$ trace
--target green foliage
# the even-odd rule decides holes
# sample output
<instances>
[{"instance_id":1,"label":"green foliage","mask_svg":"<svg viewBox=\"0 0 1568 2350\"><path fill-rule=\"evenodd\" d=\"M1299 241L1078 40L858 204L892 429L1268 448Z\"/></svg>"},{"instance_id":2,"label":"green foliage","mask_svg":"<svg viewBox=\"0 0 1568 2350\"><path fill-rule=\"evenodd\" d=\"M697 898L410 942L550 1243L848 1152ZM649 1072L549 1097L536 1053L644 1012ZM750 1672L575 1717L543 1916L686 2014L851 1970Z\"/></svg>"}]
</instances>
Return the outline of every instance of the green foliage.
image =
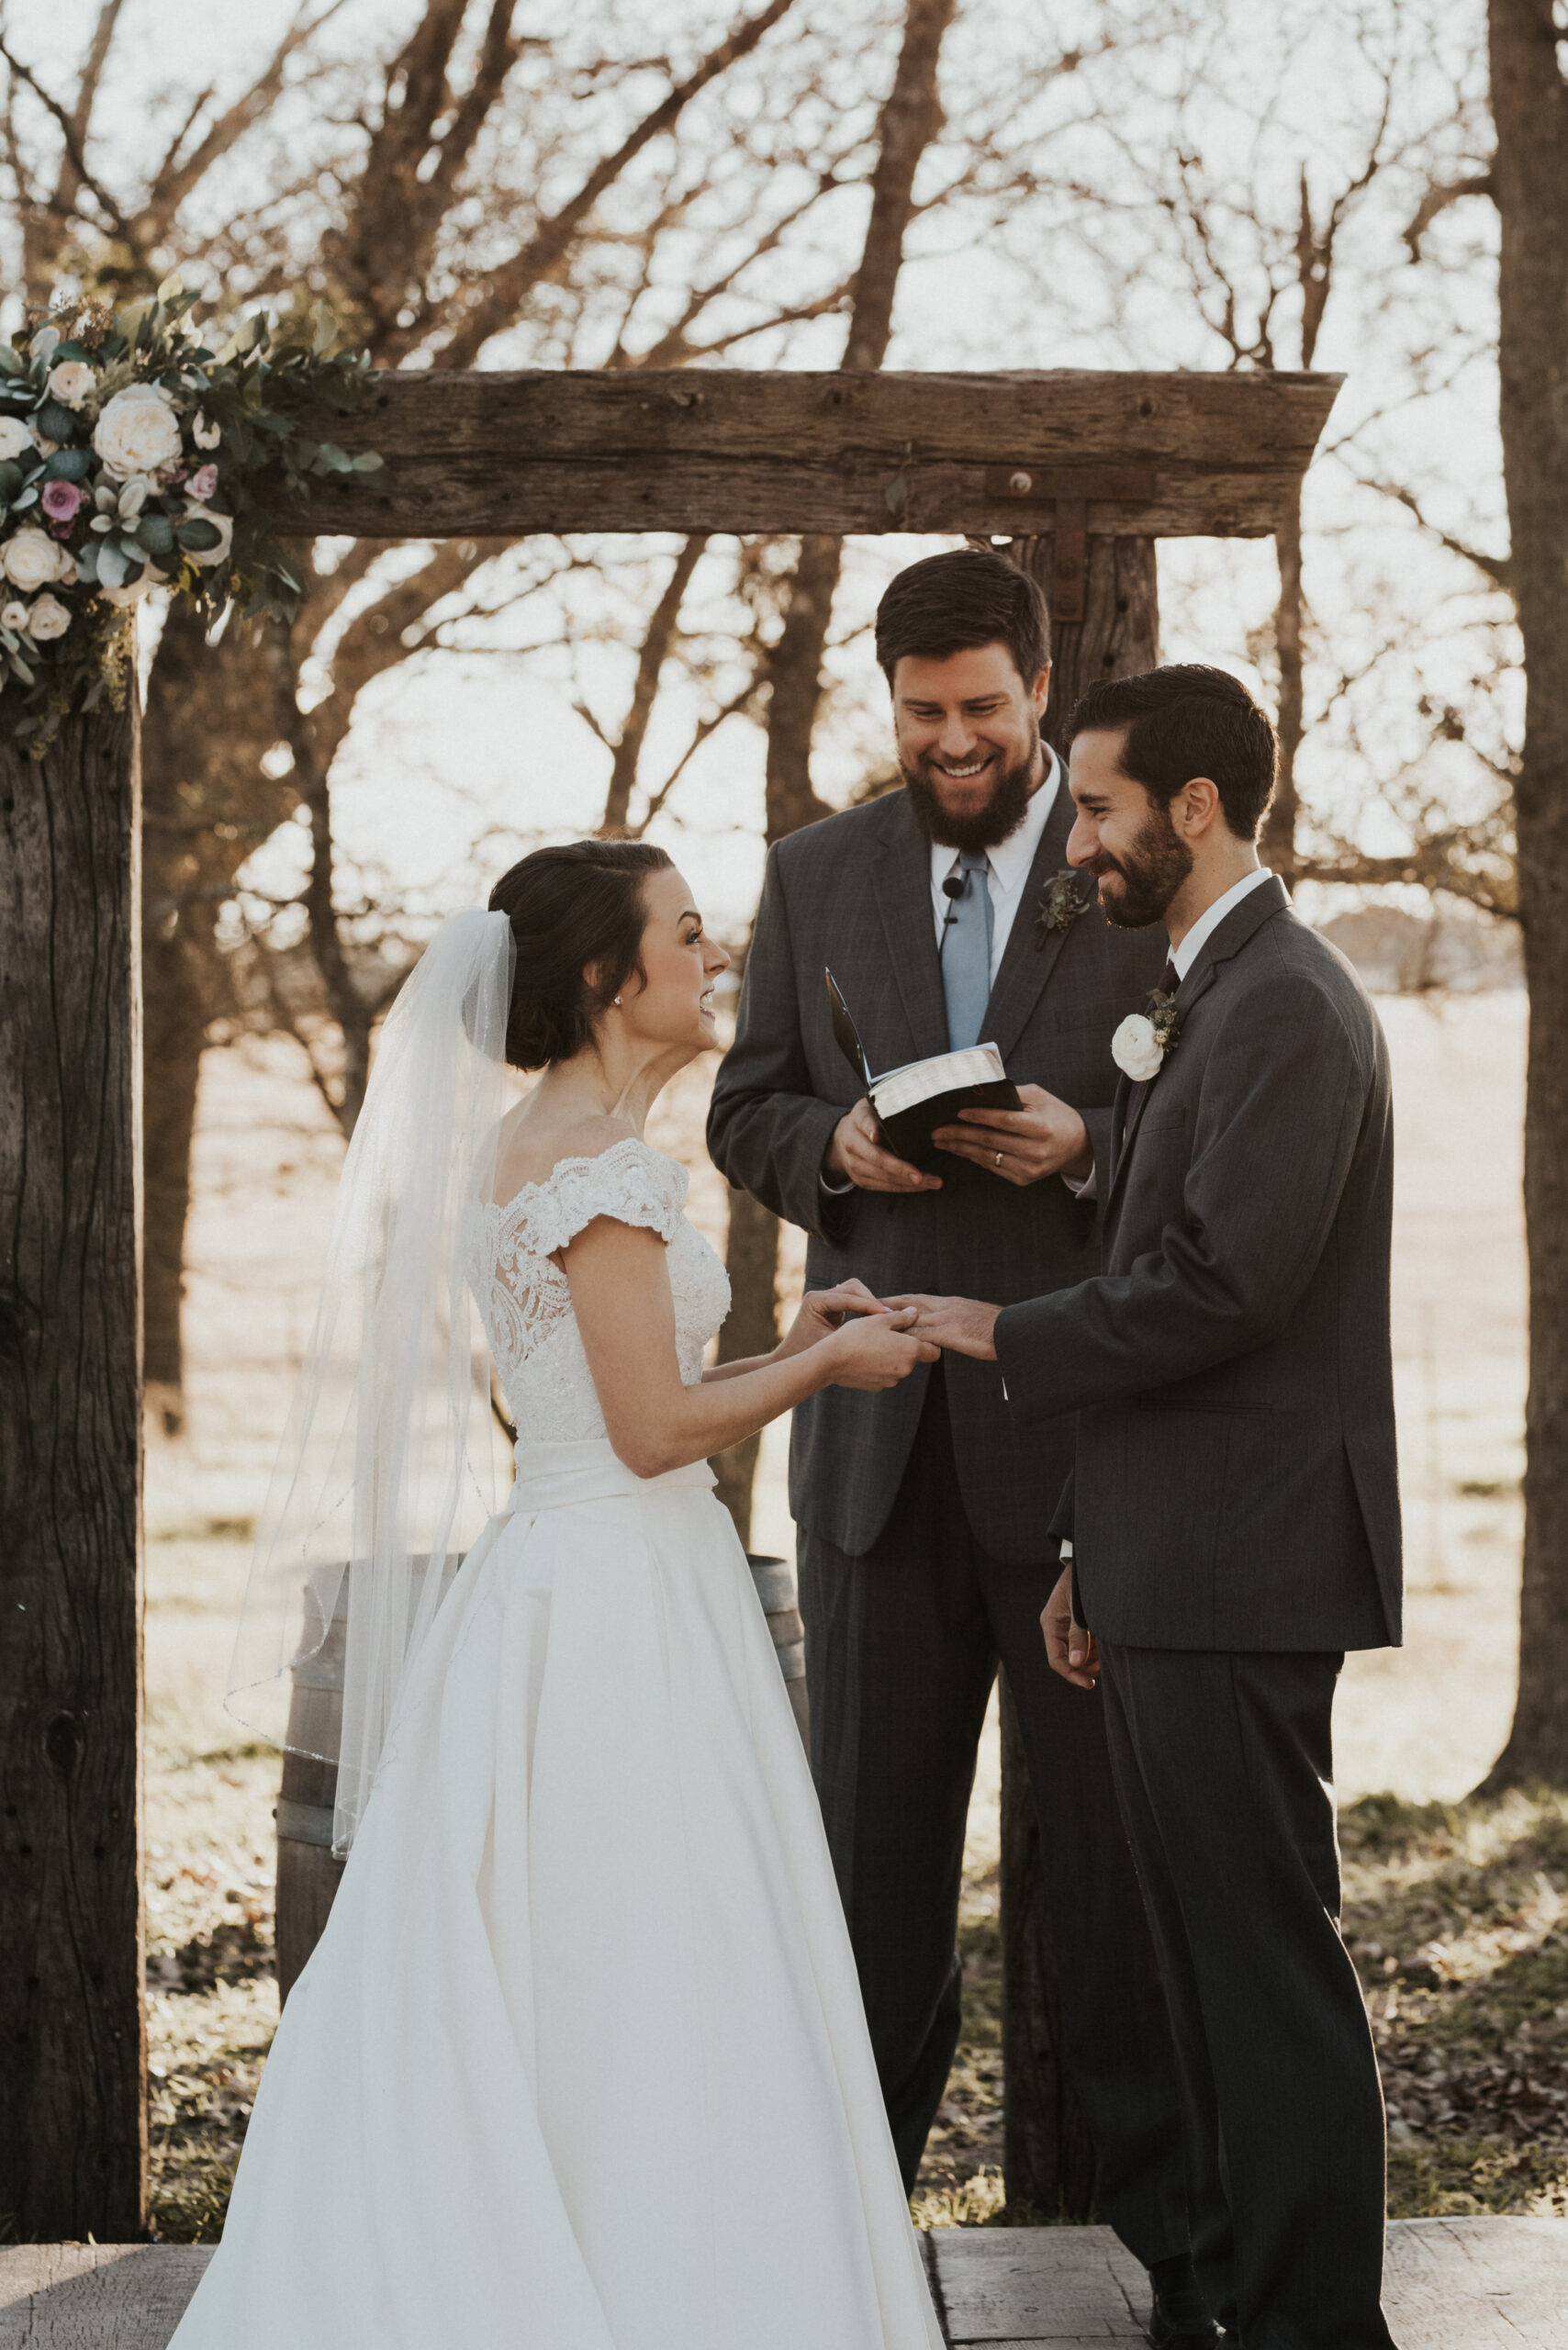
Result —
<instances>
[{"instance_id":1,"label":"green foliage","mask_svg":"<svg viewBox=\"0 0 1568 2350\"><path fill-rule=\"evenodd\" d=\"M67 714L125 701L131 609L151 587L168 587L213 623L232 605L241 620L293 620L304 581L275 534L279 506L302 499L311 476L368 475L383 463L374 452L349 453L319 434L323 413L347 413L364 395L369 362L339 350L336 324L324 304L275 323L257 311L217 351L195 325L194 298L172 277L153 297L114 312L91 303L34 315L0 355L0 721L12 737L40 756Z\"/></svg>"}]
</instances>

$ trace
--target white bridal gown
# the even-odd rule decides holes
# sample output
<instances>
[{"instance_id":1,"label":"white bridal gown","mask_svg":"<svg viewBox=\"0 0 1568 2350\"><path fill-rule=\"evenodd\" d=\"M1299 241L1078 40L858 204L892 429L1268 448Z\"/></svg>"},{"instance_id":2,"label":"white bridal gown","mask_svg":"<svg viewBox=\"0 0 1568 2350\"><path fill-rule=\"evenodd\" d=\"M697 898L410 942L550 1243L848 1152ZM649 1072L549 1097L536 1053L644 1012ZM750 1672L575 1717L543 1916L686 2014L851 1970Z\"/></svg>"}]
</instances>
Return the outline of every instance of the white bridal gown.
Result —
<instances>
[{"instance_id":1,"label":"white bridal gown","mask_svg":"<svg viewBox=\"0 0 1568 2350\"><path fill-rule=\"evenodd\" d=\"M941 2350L870 2054L850 1948L801 1741L742 1550L702 1464L640 1481L612 1453L555 1251L600 1214L655 1230L666 1244L683 1380L691 1384L729 1303L723 1268L684 1216L685 1169L631 1138L476 1214L472 1277L521 1437L513 1495L465 1559L413 1668L326 1932L290 1996L252 2118L222 2243L174 2340L177 2350Z\"/></svg>"}]
</instances>

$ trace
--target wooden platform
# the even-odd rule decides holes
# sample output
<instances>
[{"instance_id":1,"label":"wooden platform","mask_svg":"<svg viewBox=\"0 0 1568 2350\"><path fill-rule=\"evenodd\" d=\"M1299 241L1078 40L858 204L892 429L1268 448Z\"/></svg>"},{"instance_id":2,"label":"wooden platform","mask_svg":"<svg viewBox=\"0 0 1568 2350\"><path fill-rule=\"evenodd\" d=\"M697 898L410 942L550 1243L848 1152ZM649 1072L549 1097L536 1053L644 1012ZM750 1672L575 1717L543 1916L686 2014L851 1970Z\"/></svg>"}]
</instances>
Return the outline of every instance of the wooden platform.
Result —
<instances>
[{"instance_id":1,"label":"wooden platform","mask_svg":"<svg viewBox=\"0 0 1568 2350\"><path fill-rule=\"evenodd\" d=\"M933 2231L923 2242L947 2341L957 2350L984 2344L987 2350L1106 2350L1106 2344L1142 2341L1148 2287L1142 2272L1107 2229ZM1568 2350L1568 2221L1488 2218L1399 2221L1390 2227L1387 2310L1399 2350ZM205 2247L42 2245L0 2248L0 2350L163 2350L211 2253Z\"/></svg>"}]
</instances>

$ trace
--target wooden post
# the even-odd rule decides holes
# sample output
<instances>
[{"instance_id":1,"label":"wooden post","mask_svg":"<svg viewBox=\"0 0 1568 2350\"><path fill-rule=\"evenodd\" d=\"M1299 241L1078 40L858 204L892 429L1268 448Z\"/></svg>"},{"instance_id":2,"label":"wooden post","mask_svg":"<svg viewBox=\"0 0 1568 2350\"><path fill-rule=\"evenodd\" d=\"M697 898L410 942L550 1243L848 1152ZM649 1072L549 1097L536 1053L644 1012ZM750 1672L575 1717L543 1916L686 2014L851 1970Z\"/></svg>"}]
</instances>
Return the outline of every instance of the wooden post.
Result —
<instances>
[{"instance_id":1,"label":"wooden post","mask_svg":"<svg viewBox=\"0 0 1568 2350\"><path fill-rule=\"evenodd\" d=\"M41 763L0 742L0 2213L19 2238L128 2241L145 2230L147 2190L140 1770L141 1654L138 733L135 709L69 722Z\"/></svg>"},{"instance_id":2,"label":"wooden post","mask_svg":"<svg viewBox=\"0 0 1568 2350\"><path fill-rule=\"evenodd\" d=\"M1039 1860L1037 1822L1014 1707L1004 1684L1002 1707L1001 1901L1003 1980L1004 2170L1009 2214L1082 2221L1092 2216L1094 2152L1076 2098L1060 2064L1059 1977ZM1089 538L1081 578L1081 619L1053 621L1053 669L1044 730L1053 743L1078 696L1097 677L1125 675L1153 666L1159 659L1156 546L1151 538ZM1060 586L1052 536L1011 541L1008 554L1038 580L1048 599Z\"/></svg>"}]
</instances>

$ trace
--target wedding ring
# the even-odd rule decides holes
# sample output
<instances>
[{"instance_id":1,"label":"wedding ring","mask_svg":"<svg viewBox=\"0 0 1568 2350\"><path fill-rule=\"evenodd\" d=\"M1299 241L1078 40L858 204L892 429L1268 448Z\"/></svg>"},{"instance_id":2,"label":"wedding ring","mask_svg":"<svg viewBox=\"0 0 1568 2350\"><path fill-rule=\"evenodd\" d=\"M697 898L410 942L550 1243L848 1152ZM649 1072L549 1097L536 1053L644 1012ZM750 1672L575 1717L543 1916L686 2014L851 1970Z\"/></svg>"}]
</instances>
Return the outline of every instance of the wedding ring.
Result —
<instances>
[{"instance_id":1,"label":"wedding ring","mask_svg":"<svg viewBox=\"0 0 1568 2350\"><path fill-rule=\"evenodd\" d=\"M995 1155L995 1166L999 1170L1003 1163L1003 1153L999 1149Z\"/></svg>"}]
</instances>

